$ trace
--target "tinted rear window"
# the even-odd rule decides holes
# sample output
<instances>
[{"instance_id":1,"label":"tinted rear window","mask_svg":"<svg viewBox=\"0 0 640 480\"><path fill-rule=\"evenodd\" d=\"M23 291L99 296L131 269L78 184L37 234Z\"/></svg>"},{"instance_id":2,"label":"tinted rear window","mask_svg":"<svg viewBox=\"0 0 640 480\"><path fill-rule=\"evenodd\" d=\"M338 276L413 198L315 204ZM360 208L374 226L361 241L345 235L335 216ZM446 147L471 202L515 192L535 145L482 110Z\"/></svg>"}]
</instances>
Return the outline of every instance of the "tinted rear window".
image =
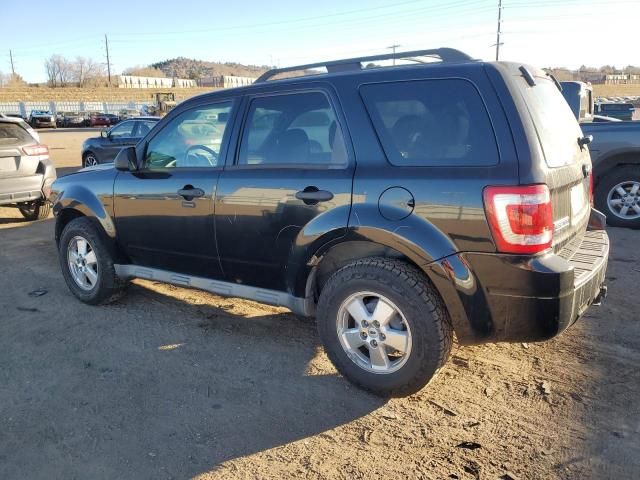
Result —
<instances>
[{"instance_id":1,"label":"tinted rear window","mask_svg":"<svg viewBox=\"0 0 640 480\"><path fill-rule=\"evenodd\" d=\"M634 108L634 106L630 104L602 104L601 106L601 110L618 111L627 111Z\"/></svg>"},{"instance_id":2,"label":"tinted rear window","mask_svg":"<svg viewBox=\"0 0 640 480\"><path fill-rule=\"evenodd\" d=\"M536 78L536 85L530 88L523 79L517 83L520 87L535 127L546 162L549 167L560 167L570 164L576 160L579 149L577 141L582 135L579 125L570 107L554 83L550 80L542 78Z\"/></svg>"},{"instance_id":3,"label":"tinted rear window","mask_svg":"<svg viewBox=\"0 0 640 480\"><path fill-rule=\"evenodd\" d=\"M494 133L487 111L479 93L471 82L460 79L440 79L436 80L407 81L364 85L360 90L368 111L388 159L393 165L404 166L485 166L497 164L499 156Z\"/></svg>"},{"instance_id":4,"label":"tinted rear window","mask_svg":"<svg viewBox=\"0 0 640 480\"><path fill-rule=\"evenodd\" d=\"M15 124L9 123L0 123L0 145L6 145L23 144L27 142L31 143L31 142L35 143L35 141L27 131L21 127Z\"/></svg>"}]
</instances>

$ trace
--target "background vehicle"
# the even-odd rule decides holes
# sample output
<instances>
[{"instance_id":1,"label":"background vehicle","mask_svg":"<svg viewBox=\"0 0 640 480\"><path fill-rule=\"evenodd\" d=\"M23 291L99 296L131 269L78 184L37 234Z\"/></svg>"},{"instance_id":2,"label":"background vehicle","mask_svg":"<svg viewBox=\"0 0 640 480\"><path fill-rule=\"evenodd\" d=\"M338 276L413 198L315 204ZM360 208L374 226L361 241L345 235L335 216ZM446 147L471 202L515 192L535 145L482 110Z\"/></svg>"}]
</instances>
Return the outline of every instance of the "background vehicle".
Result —
<instances>
[{"instance_id":1,"label":"background vehicle","mask_svg":"<svg viewBox=\"0 0 640 480\"><path fill-rule=\"evenodd\" d=\"M19 119L0 117L0 205L17 207L26 219L31 220L46 218L51 210L47 199L51 191L51 186L56 177L55 169L50 161L48 147L40 143L37 134L31 130L23 120Z\"/></svg>"},{"instance_id":2,"label":"background vehicle","mask_svg":"<svg viewBox=\"0 0 640 480\"><path fill-rule=\"evenodd\" d=\"M426 385L448 359L454 330L460 345L502 341L540 341L560 334L603 297L609 245L602 214L590 208L590 158L583 133L553 80L541 70L515 63L484 63L450 48L343 60L269 71L248 87L218 91L187 100L175 108L136 146L121 149L112 168L94 168L64 177L55 183L56 238L63 275L71 291L82 301L95 305L121 296L129 278L140 277L288 307L300 315L316 315L320 339L337 369L353 382L376 393L411 394ZM329 73L277 80L276 75L321 68ZM369 63L398 61L396 67L362 68ZM400 64L420 57L441 58L441 62Z\"/></svg>"},{"instance_id":3,"label":"background vehicle","mask_svg":"<svg viewBox=\"0 0 640 480\"><path fill-rule=\"evenodd\" d=\"M640 228L640 122L630 121L590 121L594 119L585 113L590 109L584 106L584 98L593 98L591 94L585 94L593 89L590 85L580 82L561 82L564 96L579 120L583 133L594 137L589 145L594 171L594 198L596 207L606 215L608 223L613 226L636 228Z\"/></svg>"},{"instance_id":4,"label":"background vehicle","mask_svg":"<svg viewBox=\"0 0 640 480\"><path fill-rule=\"evenodd\" d=\"M103 115L109 119L109 124L112 126L117 124L120 122L120 118L119 115L113 114L105 114Z\"/></svg>"},{"instance_id":5,"label":"background vehicle","mask_svg":"<svg viewBox=\"0 0 640 480\"><path fill-rule=\"evenodd\" d=\"M28 119L28 123L34 128L43 127L50 127L57 128L56 120L56 116L52 112L48 111L44 111L32 110L30 114Z\"/></svg>"},{"instance_id":6,"label":"background vehicle","mask_svg":"<svg viewBox=\"0 0 640 480\"><path fill-rule=\"evenodd\" d=\"M89 120L89 126L93 127L98 126L107 126L107 127L111 125L111 120L106 114L100 113L91 113Z\"/></svg>"},{"instance_id":7,"label":"background vehicle","mask_svg":"<svg viewBox=\"0 0 640 480\"><path fill-rule=\"evenodd\" d=\"M103 130L100 136L87 139L82 146L82 163L83 167L92 166L102 163L113 162L114 158L123 147L135 145L139 140L151 130L160 119L156 117L136 117L119 123L119 124L107 130Z\"/></svg>"},{"instance_id":8,"label":"background vehicle","mask_svg":"<svg viewBox=\"0 0 640 480\"><path fill-rule=\"evenodd\" d=\"M77 128L85 126L86 119L84 115L78 112L65 112L62 121L62 126L66 128Z\"/></svg>"},{"instance_id":9,"label":"background vehicle","mask_svg":"<svg viewBox=\"0 0 640 480\"><path fill-rule=\"evenodd\" d=\"M163 116L173 109L177 104L175 100L175 94L171 92L160 92L153 95L155 101L155 105L147 105L145 109L147 115L152 115Z\"/></svg>"},{"instance_id":10,"label":"background vehicle","mask_svg":"<svg viewBox=\"0 0 640 480\"><path fill-rule=\"evenodd\" d=\"M124 120L131 118L140 116L140 114L137 110L133 109L121 109L119 112L119 117L121 121Z\"/></svg>"},{"instance_id":11,"label":"background vehicle","mask_svg":"<svg viewBox=\"0 0 640 480\"><path fill-rule=\"evenodd\" d=\"M599 114L605 116L617 118L621 120L632 120L635 110L635 106L630 103L600 103L596 105L595 111Z\"/></svg>"}]
</instances>

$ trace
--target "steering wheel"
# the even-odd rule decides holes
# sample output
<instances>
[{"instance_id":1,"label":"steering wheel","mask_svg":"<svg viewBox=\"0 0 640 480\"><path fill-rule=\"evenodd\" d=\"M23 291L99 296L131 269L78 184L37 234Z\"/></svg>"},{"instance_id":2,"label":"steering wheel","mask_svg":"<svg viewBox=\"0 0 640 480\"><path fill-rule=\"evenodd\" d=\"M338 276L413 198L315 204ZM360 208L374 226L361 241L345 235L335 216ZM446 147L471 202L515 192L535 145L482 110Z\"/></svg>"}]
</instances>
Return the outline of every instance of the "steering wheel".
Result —
<instances>
[{"instance_id":1,"label":"steering wheel","mask_svg":"<svg viewBox=\"0 0 640 480\"><path fill-rule=\"evenodd\" d=\"M203 159L211 166L216 166L218 158L218 153L212 149L204 145L193 145L186 150L183 161L185 165L190 166L205 166L203 165L189 165L190 163L188 159L190 155L192 155L199 159ZM212 158L207 155L200 154L196 153L199 149L209 154Z\"/></svg>"}]
</instances>

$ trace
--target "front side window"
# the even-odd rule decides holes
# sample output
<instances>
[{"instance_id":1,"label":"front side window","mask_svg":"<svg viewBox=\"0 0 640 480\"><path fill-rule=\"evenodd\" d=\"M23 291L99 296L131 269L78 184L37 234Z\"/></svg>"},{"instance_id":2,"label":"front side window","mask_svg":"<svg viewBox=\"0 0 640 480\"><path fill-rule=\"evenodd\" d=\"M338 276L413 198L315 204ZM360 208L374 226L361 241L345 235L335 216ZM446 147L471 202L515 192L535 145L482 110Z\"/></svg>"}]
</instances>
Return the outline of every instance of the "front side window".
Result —
<instances>
[{"instance_id":1,"label":"front side window","mask_svg":"<svg viewBox=\"0 0 640 480\"><path fill-rule=\"evenodd\" d=\"M147 135L158 122L150 120L140 120L135 122L137 125L136 137L140 137L141 138Z\"/></svg>"},{"instance_id":2,"label":"front side window","mask_svg":"<svg viewBox=\"0 0 640 480\"><path fill-rule=\"evenodd\" d=\"M222 165L223 160L219 157L224 135L231 112L232 105L230 101L213 105L198 107L184 112L175 118L158 133L149 143L146 149L145 162L145 169L151 169L202 167L217 167Z\"/></svg>"},{"instance_id":3,"label":"front side window","mask_svg":"<svg viewBox=\"0 0 640 480\"><path fill-rule=\"evenodd\" d=\"M326 96L318 91L272 96L254 99L251 103L245 124L238 162L241 165L280 165L284 166L333 165L344 165L347 161L347 152L343 136L334 111Z\"/></svg>"},{"instance_id":4,"label":"front side window","mask_svg":"<svg viewBox=\"0 0 640 480\"><path fill-rule=\"evenodd\" d=\"M494 131L484 104L476 88L469 81L457 79L430 80L395 82L365 85L359 89L387 157L392 165L405 166L487 166L497 164L499 156Z\"/></svg>"}]
</instances>

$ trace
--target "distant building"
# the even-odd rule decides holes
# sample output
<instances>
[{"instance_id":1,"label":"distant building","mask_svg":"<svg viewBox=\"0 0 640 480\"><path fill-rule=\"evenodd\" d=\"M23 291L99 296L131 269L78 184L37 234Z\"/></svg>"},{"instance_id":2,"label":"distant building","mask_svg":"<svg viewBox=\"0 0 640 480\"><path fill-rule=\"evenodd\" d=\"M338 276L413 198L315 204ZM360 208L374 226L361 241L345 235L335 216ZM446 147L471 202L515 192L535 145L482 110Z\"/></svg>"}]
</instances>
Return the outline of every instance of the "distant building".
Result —
<instances>
[{"instance_id":1,"label":"distant building","mask_svg":"<svg viewBox=\"0 0 640 480\"><path fill-rule=\"evenodd\" d=\"M610 74L606 75L605 82L607 84L640 84L640 75L636 74Z\"/></svg>"},{"instance_id":2,"label":"distant building","mask_svg":"<svg viewBox=\"0 0 640 480\"><path fill-rule=\"evenodd\" d=\"M256 78L252 77L246 77L223 75L218 76L201 77L198 82L199 86L204 87L231 88L250 85L255 82Z\"/></svg>"},{"instance_id":3,"label":"distant building","mask_svg":"<svg viewBox=\"0 0 640 480\"><path fill-rule=\"evenodd\" d=\"M134 88L138 89L155 88L193 88L197 86L195 80L188 79L174 78L151 77L147 77L127 75L120 75L118 78L118 88Z\"/></svg>"}]
</instances>

